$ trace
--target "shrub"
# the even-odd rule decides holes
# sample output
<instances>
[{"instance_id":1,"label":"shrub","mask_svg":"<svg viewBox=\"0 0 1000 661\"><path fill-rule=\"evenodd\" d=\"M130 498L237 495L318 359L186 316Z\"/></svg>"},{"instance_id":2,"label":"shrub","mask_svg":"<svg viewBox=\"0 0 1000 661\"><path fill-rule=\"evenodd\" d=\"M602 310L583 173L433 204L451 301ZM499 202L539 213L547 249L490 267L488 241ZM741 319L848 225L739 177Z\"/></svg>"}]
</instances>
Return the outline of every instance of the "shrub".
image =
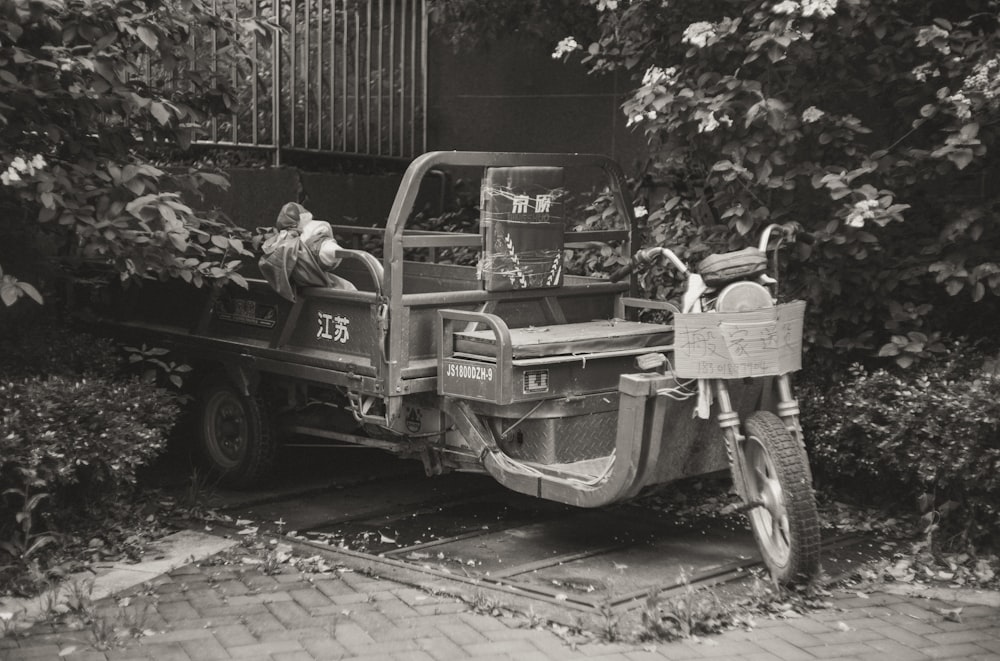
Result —
<instances>
[{"instance_id":1,"label":"shrub","mask_svg":"<svg viewBox=\"0 0 1000 661\"><path fill-rule=\"evenodd\" d=\"M113 343L53 322L50 317L34 314L19 314L10 309L0 326L0 467L0 575L0 584L19 592L29 592L41 568L63 551L60 542L71 543L71 536L55 538L54 532L74 533L99 521L102 529L110 530L129 513L125 505L135 484L137 470L161 453L178 412L176 396L138 377L124 373L125 362ZM4 554L13 556L14 564L7 563Z\"/></svg>"},{"instance_id":2,"label":"shrub","mask_svg":"<svg viewBox=\"0 0 1000 661\"><path fill-rule=\"evenodd\" d=\"M954 544L996 544L1000 539L990 539L1000 528L1000 376L987 370L969 365L975 354L968 346L956 343L949 356L905 372L880 370L870 371L856 365L831 387L805 386L800 400L808 427L806 436L817 477L835 486L851 488L851 492L898 496L925 514L927 526L940 526L936 535L952 535Z\"/></svg>"},{"instance_id":3,"label":"shrub","mask_svg":"<svg viewBox=\"0 0 1000 661\"><path fill-rule=\"evenodd\" d=\"M136 470L159 454L165 447L168 432L178 412L170 394L147 385L136 377L124 378L91 375L75 378L57 376L0 382L0 484L14 482L26 471L38 476L61 509L90 508L118 497L135 483Z\"/></svg>"}]
</instances>

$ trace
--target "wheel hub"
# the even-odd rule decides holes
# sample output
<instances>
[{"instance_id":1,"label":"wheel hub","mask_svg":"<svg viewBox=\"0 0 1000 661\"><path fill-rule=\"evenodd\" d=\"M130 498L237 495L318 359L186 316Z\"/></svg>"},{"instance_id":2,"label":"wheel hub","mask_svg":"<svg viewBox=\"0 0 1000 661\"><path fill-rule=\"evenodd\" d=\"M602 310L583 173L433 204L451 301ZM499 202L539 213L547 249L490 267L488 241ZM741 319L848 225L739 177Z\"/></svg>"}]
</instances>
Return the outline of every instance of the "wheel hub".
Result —
<instances>
[{"instance_id":1,"label":"wheel hub","mask_svg":"<svg viewBox=\"0 0 1000 661\"><path fill-rule=\"evenodd\" d=\"M220 463L235 465L239 460L245 448L247 436L247 422L242 408L227 395L222 393L215 398L214 405L214 413L210 418L210 426L208 430L209 449L216 457Z\"/></svg>"},{"instance_id":2,"label":"wheel hub","mask_svg":"<svg viewBox=\"0 0 1000 661\"><path fill-rule=\"evenodd\" d=\"M762 444L756 438L747 438L745 452L750 476L749 499L763 504L749 512L755 523L764 534L761 542L768 547L768 551L776 558L784 560L790 554L789 523L784 494L777 476L773 462Z\"/></svg>"}]
</instances>

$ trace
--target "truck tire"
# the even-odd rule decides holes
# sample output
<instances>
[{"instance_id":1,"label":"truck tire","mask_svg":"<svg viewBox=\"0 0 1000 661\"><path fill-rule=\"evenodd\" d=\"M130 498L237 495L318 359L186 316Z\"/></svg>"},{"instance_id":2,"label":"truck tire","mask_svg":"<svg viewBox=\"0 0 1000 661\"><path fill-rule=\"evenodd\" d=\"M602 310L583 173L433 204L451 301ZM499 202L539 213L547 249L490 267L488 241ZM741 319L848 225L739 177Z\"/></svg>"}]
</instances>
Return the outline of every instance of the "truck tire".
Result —
<instances>
[{"instance_id":1,"label":"truck tire","mask_svg":"<svg viewBox=\"0 0 1000 661\"><path fill-rule=\"evenodd\" d=\"M785 584L808 580L818 572L820 543L819 523L807 454L801 444L795 440L778 417L771 412L757 411L748 417L744 425L745 438L741 448L748 502L755 505L748 512L752 530L764 562L776 582Z\"/></svg>"},{"instance_id":2,"label":"truck tire","mask_svg":"<svg viewBox=\"0 0 1000 661\"><path fill-rule=\"evenodd\" d=\"M260 397L244 395L223 377L212 377L199 388L197 414L197 438L200 454L210 470L224 486L245 489L259 485L272 470L279 443L273 430L267 406Z\"/></svg>"}]
</instances>

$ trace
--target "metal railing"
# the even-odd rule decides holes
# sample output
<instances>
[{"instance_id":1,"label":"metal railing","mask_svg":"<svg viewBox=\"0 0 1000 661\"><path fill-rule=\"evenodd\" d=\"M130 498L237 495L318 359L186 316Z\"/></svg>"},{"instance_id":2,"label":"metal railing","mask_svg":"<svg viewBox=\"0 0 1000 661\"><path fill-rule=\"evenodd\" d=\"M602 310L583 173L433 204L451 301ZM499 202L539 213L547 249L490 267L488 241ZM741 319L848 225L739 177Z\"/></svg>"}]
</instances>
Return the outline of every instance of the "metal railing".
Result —
<instances>
[{"instance_id":1,"label":"metal railing","mask_svg":"<svg viewBox=\"0 0 1000 661\"><path fill-rule=\"evenodd\" d=\"M210 66L216 75L227 75L220 67L231 68L231 83L237 96L226 114L214 119L199 137L200 143L271 150L275 165L280 163L285 150L410 159L426 150L427 60L427 0L211 0L213 9L225 11L240 20L255 19L273 27L267 34L249 33L243 45L251 60L239 66L221 65L220 50L225 48L217 34L194 39L194 50L210 59Z\"/></svg>"}]
</instances>

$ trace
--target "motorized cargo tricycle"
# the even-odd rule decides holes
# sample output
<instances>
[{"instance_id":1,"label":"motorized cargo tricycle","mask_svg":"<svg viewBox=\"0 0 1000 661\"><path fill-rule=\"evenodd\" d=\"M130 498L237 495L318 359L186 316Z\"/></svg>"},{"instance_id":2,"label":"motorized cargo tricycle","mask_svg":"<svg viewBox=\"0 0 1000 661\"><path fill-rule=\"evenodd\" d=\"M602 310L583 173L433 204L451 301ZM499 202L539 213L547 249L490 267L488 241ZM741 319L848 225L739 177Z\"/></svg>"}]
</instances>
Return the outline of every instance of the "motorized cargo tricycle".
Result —
<instances>
[{"instance_id":1,"label":"motorized cargo tricycle","mask_svg":"<svg viewBox=\"0 0 1000 661\"><path fill-rule=\"evenodd\" d=\"M250 288L196 289L182 284L154 283L119 296L109 316L119 328L140 334L145 342L173 349L197 370L197 441L210 466L230 485L248 487L263 478L284 438L299 435L378 448L421 459L430 476L452 470L485 472L510 490L581 507L599 507L634 497L645 488L730 468L766 566L780 582L817 571L819 532L810 472L789 375L800 367L803 302L778 304L766 260L770 239L783 237L783 228L768 227L758 247L708 258L695 274L667 248L635 249L639 230L619 166L602 156L571 154L432 152L415 159L406 171L384 228L333 226L343 245L337 275L353 283L351 288L299 287L291 302L259 278L248 278ZM469 233L408 229L422 180L451 170L480 176L480 223ZM630 270L658 262L689 278L682 304L639 298L636 276L621 282ZM568 257L594 251L633 257L612 277L565 274ZM596 224L580 223L581 193L572 189L585 180L582 190L602 190L609 204ZM357 248L372 234L381 235L381 257ZM476 255L474 264L455 263L455 252ZM638 321L643 310L653 310L662 322ZM604 180L595 189L589 176Z\"/></svg>"}]
</instances>

